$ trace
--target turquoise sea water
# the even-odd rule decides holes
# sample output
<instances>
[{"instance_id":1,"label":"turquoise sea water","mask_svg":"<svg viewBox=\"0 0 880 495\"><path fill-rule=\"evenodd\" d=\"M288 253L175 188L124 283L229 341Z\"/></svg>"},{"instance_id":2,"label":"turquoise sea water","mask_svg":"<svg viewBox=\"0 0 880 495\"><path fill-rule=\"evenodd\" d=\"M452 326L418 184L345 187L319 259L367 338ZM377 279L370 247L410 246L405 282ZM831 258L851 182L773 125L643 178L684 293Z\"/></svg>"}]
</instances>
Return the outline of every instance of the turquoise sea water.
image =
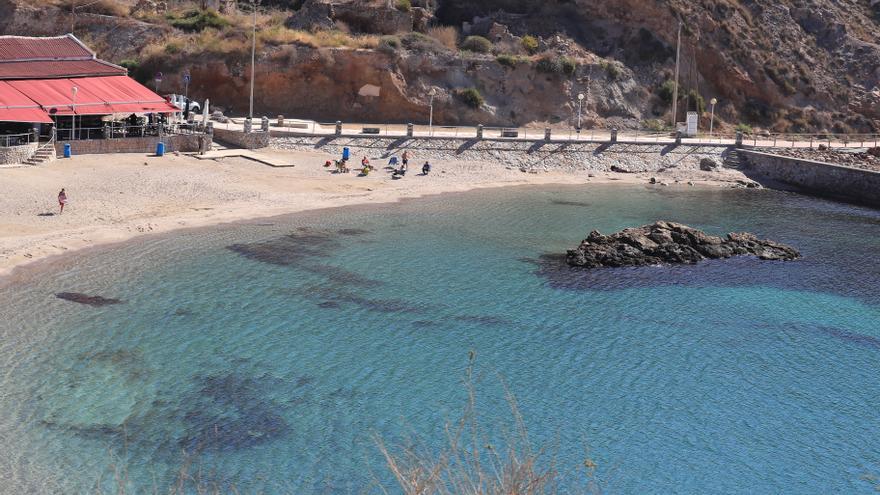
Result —
<instances>
[{"instance_id":1,"label":"turquoise sea water","mask_svg":"<svg viewBox=\"0 0 880 495\"><path fill-rule=\"evenodd\" d=\"M76 255L25 275L25 280L0 290L0 493L90 493L115 486L112 476L124 466L129 486L152 489L173 480L189 452L197 451L203 479L243 493L380 493L379 482L395 493L374 436L393 442L415 433L429 450L443 443L443 423L456 418L467 400L462 380L470 349L476 352L480 417L492 437L511 423L502 383L515 395L533 444L548 447L562 472L561 493L575 492L582 478L573 474L588 455L596 463L607 493L872 493L880 470L880 262L880 212L777 192L596 186L497 189L434 197L381 206L343 208L156 237ZM799 247L805 258L793 263L768 263L746 258L690 266L575 272L540 256L574 247L592 228L608 232L658 219L675 220L719 234L742 229ZM123 300L121 304L93 307L55 298L57 292L78 292Z\"/></svg>"}]
</instances>

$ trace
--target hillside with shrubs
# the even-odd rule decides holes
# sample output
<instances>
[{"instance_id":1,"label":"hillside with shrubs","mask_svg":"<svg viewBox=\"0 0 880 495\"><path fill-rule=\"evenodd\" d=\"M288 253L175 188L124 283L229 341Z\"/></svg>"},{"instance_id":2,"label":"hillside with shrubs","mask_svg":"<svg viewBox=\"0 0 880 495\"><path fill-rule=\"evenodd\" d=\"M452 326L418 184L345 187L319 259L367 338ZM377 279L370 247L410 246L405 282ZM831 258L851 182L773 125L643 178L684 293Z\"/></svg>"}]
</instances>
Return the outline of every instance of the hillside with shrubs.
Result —
<instances>
[{"instance_id":1,"label":"hillside with shrubs","mask_svg":"<svg viewBox=\"0 0 880 495\"><path fill-rule=\"evenodd\" d=\"M577 123L578 94L585 95L581 110L583 127L669 128L675 103L680 117L692 110L707 120L715 97L716 128L779 132L880 132L880 0L784 0L770 3L747 0L483 0L263 0L256 14L257 77L255 105L260 113L326 121L403 122L425 123L433 94L435 122L446 124L524 125L570 127ZM134 77L150 84L156 71L164 74L160 93L182 92L181 73L191 72L190 96L209 99L231 114L246 110L254 16L250 2L227 0L0 0L0 34L55 35L72 31L106 59L126 66ZM679 100L674 102L673 75L678 24L682 32ZM378 97L364 87L380 87Z\"/></svg>"}]
</instances>

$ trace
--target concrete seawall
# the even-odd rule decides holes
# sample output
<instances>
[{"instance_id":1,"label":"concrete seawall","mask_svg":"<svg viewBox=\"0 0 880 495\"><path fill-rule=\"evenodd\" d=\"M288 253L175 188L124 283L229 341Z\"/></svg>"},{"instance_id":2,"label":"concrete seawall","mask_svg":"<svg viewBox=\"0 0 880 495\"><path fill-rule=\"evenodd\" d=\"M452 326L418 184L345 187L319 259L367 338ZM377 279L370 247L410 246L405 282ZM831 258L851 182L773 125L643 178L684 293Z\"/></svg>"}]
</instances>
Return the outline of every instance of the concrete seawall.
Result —
<instances>
[{"instance_id":1,"label":"concrete seawall","mask_svg":"<svg viewBox=\"0 0 880 495\"><path fill-rule=\"evenodd\" d=\"M413 156L411 166L420 166L425 160L445 160L467 162L480 162L493 161L502 166L532 171L551 170L576 170L615 171L635 173L698 169L700 160L706 158L721 160L728 148L717 146L707 146L640 143L587 143L505 140L394 138L379 138L334 136L320 137L272 137L270 146L277 149L321 151L340 156L344 147L350 149L353 163L359 164L362 156L385 159L395 156L400 157L405 150Z\"/></svg>"},{"instance_id":2,"label":"concrete seawall","mask_svg":"<svg viewBox=\"0 0 880 495\"><path fill-rule=\"evenodd\" d=\"M747 171L756 175L794 188L804 193L837 199L843 201L880 207L880 172L860 169L748 150L738 150L742 165L746 167Z\"/></svg>"},{"instance_id":3,"label":"concrete seawall","mask_svg":"<svg viewBox=\"0 0 880 495\"><path fill-rule=\"evenodd\" d=\"M166 152L198 152L200 148L200 138L205 138L201 135L195 134L178 134L176 135L167 135L160 138L156 136L135 137L112 139L79 140L71 141L57 141L54 146L58 157L63 156L64 145L70 143L72 154L100 154L123 153L155 153L158 142L165 142ZM204 144L210 151L210 138Z\"/></svg>"}]
</instances>

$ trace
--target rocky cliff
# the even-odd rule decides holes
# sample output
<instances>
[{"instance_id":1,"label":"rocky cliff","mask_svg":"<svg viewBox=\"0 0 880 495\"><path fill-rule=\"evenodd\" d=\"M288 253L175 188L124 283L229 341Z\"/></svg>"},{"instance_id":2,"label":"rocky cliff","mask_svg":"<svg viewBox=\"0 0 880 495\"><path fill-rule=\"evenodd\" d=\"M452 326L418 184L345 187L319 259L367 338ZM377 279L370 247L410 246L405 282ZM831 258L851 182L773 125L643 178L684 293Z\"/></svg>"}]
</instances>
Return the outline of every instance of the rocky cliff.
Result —
<instances>
[{"instance_id":1,"label":"rocky cliff","mask_svg":"<svg viewBox=\"0 0 880 495\"><path fill-rule=\"evenodd\" d=\"M784 0L773 2L738 0L489 0L478 2L460 0L307 0L275 3L272 11L261 14L255 100L257 112L322 120L426 122L431 92L435 94L435 122L450 124L525 125L570 126L576 121L578 93L584 93L584 126L660 127L672 117L671 84L678 22L682 25L681 99L677 111L698 110L708 119L708 100L717 97L716 124L729 129L740 123L781 132L867 132L880 130L880 3L875 0ZM100 56L131 66L136 77L147 79L157 70L165 73L162 92L180 91L179 74L188 69L194 76L189 93L240 113L246 110L249 79L249 30L247 12L198 26L179 21L180 10L133 14L85 9L72 16L63 0L0 0L0 32L7 34L57 34L71 30L98 49ZM178 1L175 8L186 9L187 2Z\"/></svg>"}]
</instances>

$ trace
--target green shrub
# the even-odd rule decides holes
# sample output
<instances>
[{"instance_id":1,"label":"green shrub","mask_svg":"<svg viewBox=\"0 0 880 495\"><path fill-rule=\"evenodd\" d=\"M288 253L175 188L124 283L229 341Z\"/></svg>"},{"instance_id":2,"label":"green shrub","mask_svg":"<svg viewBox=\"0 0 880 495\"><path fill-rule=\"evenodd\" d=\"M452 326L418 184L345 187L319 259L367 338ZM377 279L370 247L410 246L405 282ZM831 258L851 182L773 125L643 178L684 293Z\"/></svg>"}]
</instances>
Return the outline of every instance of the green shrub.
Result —
<instances>
[{"instance_id":1,"label":"green shrub","mask_svg":"<svg viewBox=\"0 0 880 495\"><path fill-rule=\"evenodd\" d=\"M558 58L553 57L548 55L543 56L536 62L535 69L539 72L550 74L559 74L562 70L561 65Z\"/></svg>"},{"instance_id":2,"label":"green shrub","mask_svg":"<svg viewBox=\"0 0 880 495\"><path fill-rule=\"evenodd\" d=\"M378 50L388 53L393 53L397 51L401 46L401 42L399 38L395 36L382 36L379 41L378 46Z\"/></svg>"},{"instance_id":3,"label":"green shrub","mask_svg":"<svg viewBox=\"0 0 880 495\"><path fill-rule=\"evenodd\" d=\"M200 32L207 28L220 29L229 25L229 22L215 11L210 9L204 10L190 10L185 12L179 16L172 13L167 14L166 17L171 25L176 28L189 32Z\"/></svg>"},{"instance_id":4,"label":"green shrub","mask_svg":"<svg viewBox=\"0 0 880 495\"><path fill-rule=\"evenodd\" d=\"M665 122L659 119L649 119L651 120L646 120L642 122L642 126L644 129L656 132L667 130L668 128Z\"/></svg>"},{"instance_id":5,"label":"green shrub","mask_svg":"<svg viewBox=\"0 0 880 495\"><path fill-rule=\"evenodd\" d=\"M657 96L664 102L668 104L671 104L673 100L675 89L675 82L672 80L666 80L660 87L657 92Z\"/></svg>"},{"instance_id":6,"label":"green shrub","mask_svg":"<svg viewBox=\"0 0 880 495\"><path fill-rule=\"evenodd\" d=\"M136 60L132 59L123 59L118 65L127 69L129 75L133 75L137 72L139 67L140 67L140 63Z\"/></svg>"},{"instance_id":7,"label":"green shrub","mask_svg":"<svg viewBox=\"0 0 880 495\"><path fill-rule=\"evenodd\" d=\"M412 32L404 35L399 39L402 46L409 50L417 52L435 52L446 51L446 47L437 40L424 34L416 32Z\"/></svg>"},{"instance_id":8,"label":"green shrub","mask_svg":"<svg viewBox=\"0 0 880 495\"><path fill-rule=\"evenodd\" d=\"M690 89L687 94L688 99L693 101L695 105L696 110L699 114L703 114L706 109L705 99L695 90Z\"/></svg>"},{"instance_id":9,"label":"green shrub","mask_svg":"<svg viewBox=\"0 0 880 495\"><path fill-rule=\"evenodd\" d=\"M165 44L164 48L164 52L169 55L173 55L181 53L183 50L183 46L180 42L176 41L170 41Z\"/></svg>"},{"instance_id":10,"label":"green shrub","mask_svg":"<svg viewBox=\"0 0 880 495\"><path fill-rule=\"evenodd\" d=\"M539 47L539 42L537 38L531 35L527 35L522 38L522 44L523 48L526 52L530 54L534 54L538 51Z\"/></svg>"},{"instance_id":11,"label":"green shrub","mask_svg":"<svg viewBox=\"0 0 880 495\"><path fill-rule=\"evenodd\" d=\"M560 57L559 61L561 72L566 75L570 76L574 75L577 69L577 64L574 60L567 57Z\"/></svg>"},{"instance_id":12,"label":"green shrub","mask_svg":"<svg viewBox=\"0 0 880 495\"><path fill-rule=\"evenodd\" d=\"M609 80L614 81L618 79L621 74L621 70L617 63L613 62L602 62L601 66L605 71L607 76Z\"/></svg>"},{"instance_id":13,"label":"green shrub","mask_svg":"<svg viewBox=\"0 0 880 495\"><path fill-rule=\"evenodd\" d=\"M479 109L484 103L484 99L480 93L476 88L469 88L460 90L456 93L458 98L466 105L471 108L475 109Z\"/></svg>"},{"instance_id":14,"label":"green shrub","mask_svg":"<svg viewBox=\"0 0 880 495\"><path fill-rule=\"evenodd\" d=\"M753 130L751 126L747 124L744 123L740 123L735 126L735 130L744 134L752 134Z\"/></svg>"},{"instance_id":15,"label":"green shrub","mask_svg":"<svg viewBox=\"0 0 880 495\"><path fill-rule=\"evenodd\" d=\"M403 12L407 12L411 11L412 7L411 0L397 0L395 4L395 8L398 10Z\"/></svg>"},{"instance_id":16,"label":"green shrub","mask_svg":"<svg viewBox=\"0 0 880 495\"><path fill-rule=\"evenodd\" d=\"M486 38L479 36L469 36L461 43L461 49L477 53L490 53L493 47L492 43Z\"/></svg>"},{"instance_id":17,"label":"green shrub","mask_svg":"<svg viewBox=\"0 0 880 495\"><path fill-rule=\"evenodd\" d=\"M507 54L503 54L496 57L496 61L501 65L510 68L514 68L518 65L525 63L527 60L526 58L519 56L511 55Z\"/></svg>"}]
</instances>

